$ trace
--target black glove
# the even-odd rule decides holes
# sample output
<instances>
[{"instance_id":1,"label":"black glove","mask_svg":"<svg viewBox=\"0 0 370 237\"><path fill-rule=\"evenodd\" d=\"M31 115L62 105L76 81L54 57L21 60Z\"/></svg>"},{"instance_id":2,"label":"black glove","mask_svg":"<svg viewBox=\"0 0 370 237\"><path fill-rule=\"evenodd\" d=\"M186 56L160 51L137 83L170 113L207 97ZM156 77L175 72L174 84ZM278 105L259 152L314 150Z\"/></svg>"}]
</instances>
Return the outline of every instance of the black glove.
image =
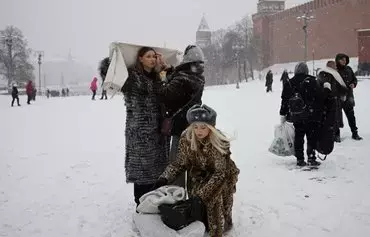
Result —
<instances>
[{"instance_id":1,"label":"black glove","mask_svg":"<svg viewBox=\"0 0 370 237\"><path fill-rule=\"evenodd\" d=\"M152 190L155 190L159 188L168 184L168 180L165 178L159 178L155 183L152 188Z\"/></svg>"},{"instance_id":2,"label":"black glove","mask_svg":"<svg viewBox=\"0 0 370 237\"><path fill-rule=\"evenodd\" d=\"M196 220L203 222L203 223L206 222L207 218L206 207L202 199L197 196L193 196L195 197L190 198L191 202L191 214L190 214L193 219Z\"/></svg>"}]
</instances>

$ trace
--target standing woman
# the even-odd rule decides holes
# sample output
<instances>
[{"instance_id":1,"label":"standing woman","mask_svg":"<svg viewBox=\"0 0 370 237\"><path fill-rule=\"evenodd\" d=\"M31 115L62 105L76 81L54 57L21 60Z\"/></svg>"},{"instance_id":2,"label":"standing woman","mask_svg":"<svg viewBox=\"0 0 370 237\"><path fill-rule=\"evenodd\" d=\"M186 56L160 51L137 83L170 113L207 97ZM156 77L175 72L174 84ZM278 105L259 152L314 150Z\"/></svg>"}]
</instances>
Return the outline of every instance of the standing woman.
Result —
<instances>
[{"instance_id":1,"label":"standing woman","mask_svg":"<svg viewBox=\"0 0 370 237\"><path fill-rule=\"evenodd\" d=\"M153 48L148 47L144 47L139 50L135 66L129 69L128 68L129 76L122 89L124 96L126 108L126 127L125 131L126 149L125 171L127 183L134 183L134 191L135 201L138 206L139 198L144 194L152 190L154 184L165 169L169 161L169 138L162 135L160 131L161 117L161 108L154 85L160 79L159 74L155 69L157 64L157 55Z\"/></svg>"}]
</instances>

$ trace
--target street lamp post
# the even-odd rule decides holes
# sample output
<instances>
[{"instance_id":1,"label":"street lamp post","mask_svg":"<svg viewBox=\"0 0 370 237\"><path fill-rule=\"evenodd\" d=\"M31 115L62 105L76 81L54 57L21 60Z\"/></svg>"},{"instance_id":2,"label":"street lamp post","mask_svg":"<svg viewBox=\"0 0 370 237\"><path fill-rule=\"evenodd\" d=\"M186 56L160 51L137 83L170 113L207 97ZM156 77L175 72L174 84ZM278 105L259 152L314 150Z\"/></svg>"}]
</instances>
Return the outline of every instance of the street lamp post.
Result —
<instances>
[{"instance_id":1,"label":"street lamp post","mask_svg":"<svg viewBox=\"0 0 370 237\"><path fill-rule=\"evenodd\" d=\"M314 20L315 18L314 16L310 16L305 12L302 16L298 17L297 18L298 21L302 19L304 24L302 28L304 32L304 62L307 62L307 43L308 33L307 29L308 25L308 22Z\"/></svg>"},{"instance_id":2,"label":"street lamp post","mask_svg":"<svg viewBox=\"0 0 370 237\"><path fill-rule=\"evenodd\" d=\"M239 83L240 79L239 61L239 56L241 48L241 46L237 44L235 45L233 45L232 48L235 52L236 63L237 75L238 76L237 81L236 88L239 89L240 87Z\"/></svg>"},{"instance_id":3,"label":"street lamp post","mask_svg":"<svg viewBox=\"0 0 370 237\"><path fill-rule=\"evenodd\" d=\"M42 59L44 55L44 52L42 51L37 51L36 53L38 58L39 72L39 76L38 74L39 80L39 95L42 95L41 88L41 69Z\"/></svg>"}]
</instances>

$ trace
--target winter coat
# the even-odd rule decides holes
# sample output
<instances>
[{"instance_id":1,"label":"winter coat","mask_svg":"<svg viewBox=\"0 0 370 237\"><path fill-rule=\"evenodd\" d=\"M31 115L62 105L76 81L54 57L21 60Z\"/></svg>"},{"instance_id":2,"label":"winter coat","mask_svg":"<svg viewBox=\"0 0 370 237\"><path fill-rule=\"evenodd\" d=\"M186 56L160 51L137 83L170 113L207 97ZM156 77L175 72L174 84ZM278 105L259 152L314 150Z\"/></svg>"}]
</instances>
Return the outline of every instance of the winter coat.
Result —
<instances>
[{"instance_id":1,"label":"winter coat","mask_svg":"<svg viewBox=\"0 0 370 237\"><path fill-rule=\"evenodd\" d=\"M203 65L198 63L188 63L175 68L173 72L169 71L167 74L168 81L164 83L162 82L157 83L157 92L161 100L165 104L165 109L169 115L166 116L171 116L179 110L182 108L184 109L174 117L173 122L172 135L180 136L187 127L189 125L186 119L186 114L188 109L194 105L202 103L201 99L202 97L205 81L205 79L203 75L204 69ZM187 108L183 108L184 106L191 100L193 101L185 107Z\"/></svg>"},{"instance_id":2,"label":"winter coat","mask_svg":"<svg viewBox=\"0 0 370 237\"><path fill-rule=\"evenodd\" d=\"M125 166L126 174L126 182L131 183L135 183L140 185L149 184L154 184L165 168L168 164L169 160L169 139L161 135L160 131L161 115L160 104L153 85L157 79L156 74L151 74L144 72L140 72L135 69L129 69L129 76L122 89L124 96L126 108L126 130L125 128L126 152Z\"/></svg>"},{"instance_id":3,"label":"winter coat","mask_svg":"<svg viewBox=\"0 0 370 237\"><path fill-rule=\"evenodd\" d=\"M19 92L18 91L17 87L15 86L13 86L12 89L12 97L17 97Z\"/></svg>"},{"instance_id":4,"label":"winter coat","mask_svg":"<svg viewBox=\"0 0 370 237\"><path fill-rule=\"evenodd\" d=\"M318 74L318 81L322 88L326 82L330 84L330 96L334 97L336 100L336 124L337 128L342 128L344 125L343 126L342 106L342 102L346 101L347 92L348 94L348 89L344 81L338 72L331 68L328 67L321 69Z\"/></svg>"},{"instance_id":5,"label":"winter coat","mask_svg":"<svg viewBox=\"0 0 370 237\"><path fill-rule=\"evenodd\" d=\"M354 98L353 89L349 86L352 84L356 87L358 81L351 67L347 65L349 64L349 58L347 55L343 54L338 54L336 57L337 70L339 74L340 74L347 86L348 87L347 100L353 100L354 102ZM339 60L344 57L346 60L347 64L344 66L340 65Z\"/></svg>"},{"instance_id":6,"label":"winter coat","mask_svg":"<svg viewBox=\"0 0 370 237\"><path fill-rule=\"evenodd\" d=\"M96 91L97 89L97 79L95 76L93 80L91 83L90 88L92 91Z\"/></svg>"},{"instance_id":7,"label":"winter coat","mask_svg":"<svg viewBox=\"0 0 370 237\"><path fill-rule=\"evenodd\" d=\"M293 97L294 90L298 91L302 95L304 95L303 91L300 85L306 79L308 79L310 84L310 88L315 88L315 90L319 88L315 77L302 73L298 73L286 83L284 84L282 93L281 97L282 101L281 100L280 116L288 116L289 120L289 99ZM319 91L317 91L308 96L309 97L304 99L307 101L314 101L310 107L310 112L308 117L308 121L317 122L321 120L322 106L323 106L322 102L322 98L320 95Z\"/></svg>"},{"instance_id":8,"label":"winter coat","mask_svg":"<svg viewBox=\"0 0 370 237\"><path fill-rule=\"evenodd\" d=\"M273 76L272 72L268 72L266 76L266 81L265 86L267 87L272 85L273 83Z\"/></svg>"},{"instance_id":9,"label":"winter coat","mask_svg":"<svg viewBox=\"0 0 370 237\"><path fill-rule=\"evenodd\" d=\"M200 150L196 152L191 150L190 143L184 134L181 138L179 144L179 151L178 158L169 165L161 176L171 182L180 174L187 170L188 174L188 181L187 185L189 196L192 197L196 196L201 198L207 209L208 224L210 231L210 236L215 237L222 236L222 226L223 220L226 222L231 222L233 198L233 194L236 190L236 185L238 178L239 170L231 159L230 154L222 155L209 141L199 145Z\"/></svg>"},{"instance_id":10,"label":"winter coat","mask_svg":"<svg viewBox=\"0 0 370 237\"><path fill-rule=\"evenodd\" d=\"M287 71L284 71L281 77L280 82L281 80L284 85L287 81L288 83L289 77L289 75Z\"/></svg>"},{"instance_id":11,"label":"winter coat","mask_svg":"<svg viewBox=\"0 0 370 237\"><path fill-rule=\"evenodd\" d=\"M31 81L30 80L26 86L26 92L28 96L32 96L34 92L33 86Z\"/></svg>"}]
</instances>

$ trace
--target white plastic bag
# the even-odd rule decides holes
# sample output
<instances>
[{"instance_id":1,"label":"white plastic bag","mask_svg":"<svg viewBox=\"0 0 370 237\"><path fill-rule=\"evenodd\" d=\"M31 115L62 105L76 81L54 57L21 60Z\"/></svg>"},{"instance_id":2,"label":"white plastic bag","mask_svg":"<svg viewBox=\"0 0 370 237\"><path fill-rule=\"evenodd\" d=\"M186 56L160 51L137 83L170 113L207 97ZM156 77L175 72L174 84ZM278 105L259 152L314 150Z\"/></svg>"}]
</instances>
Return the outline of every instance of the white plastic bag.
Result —
<instances>
[{"instance_id":1,"label":"white plastic bag","mask_svg":"<svg viewBox=\"0 0 370 237\"><path fill-rule=\"evenodd\" d=\"M269 149L270 152L278 156L290 156L294 155L294 140L295 132L293 124L288 122L283 122L285 123L276 126L275 129L274 136L275 136L273 141Z\"/></svg>"}]
</instances>

